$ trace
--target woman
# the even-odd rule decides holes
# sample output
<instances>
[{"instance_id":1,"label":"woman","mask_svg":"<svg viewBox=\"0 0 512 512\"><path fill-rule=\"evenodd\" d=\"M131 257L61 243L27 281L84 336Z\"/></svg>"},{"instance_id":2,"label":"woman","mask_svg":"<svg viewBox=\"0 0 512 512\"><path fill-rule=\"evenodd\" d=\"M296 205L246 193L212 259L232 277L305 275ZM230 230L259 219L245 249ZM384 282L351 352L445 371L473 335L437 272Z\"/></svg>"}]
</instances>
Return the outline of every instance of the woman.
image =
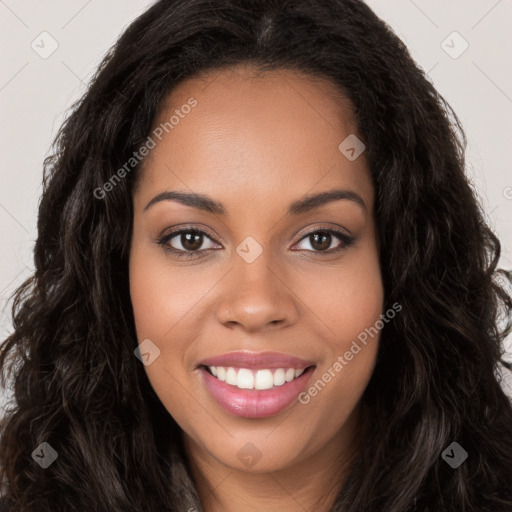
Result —
<instances>
[{"instance_id":1,"label":"woman","mask_svg":"<svg viewBox=\"0 0 512 512\"><path fill-rule=\"evenodd\" d=\"M501 245L487 225L464 172L464 138L456 117L411 59L403 44L362 1L259 1L159 1L129 27L106 58L88 90L60 131L54 156L47 161L35 252L36 273L16 292L13 333L1 347L0 364L5 375L13 372L16 404L2 419L0 455L5 504L16 510L175 511L453 511L512 510L512 407L497 378L502 353L499 314L510 317L512 302L496 269Z\"/></svg>"}]
</instances>

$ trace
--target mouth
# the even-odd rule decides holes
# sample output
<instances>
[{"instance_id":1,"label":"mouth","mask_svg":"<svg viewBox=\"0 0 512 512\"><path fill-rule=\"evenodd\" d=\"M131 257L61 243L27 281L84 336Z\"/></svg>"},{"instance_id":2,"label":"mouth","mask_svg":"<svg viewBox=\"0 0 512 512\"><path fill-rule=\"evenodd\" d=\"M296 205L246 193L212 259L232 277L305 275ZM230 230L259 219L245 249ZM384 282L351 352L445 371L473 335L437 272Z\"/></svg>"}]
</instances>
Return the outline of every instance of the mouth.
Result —
<instances>
[{"instance_id":1,"label":"mouth","mask_svg":"<svg viewBox=\"0 0 512 512\"><path fill-rule=\"evenodd\" d=\"M248 418L263 418L275 415L292 405L305 387L316 367L314 363L282 354L270 353L253 354L244 352L237 352L203 361L198 367L203 382L209 394L223 410L233 415Z\"/></svg>"}]
</instances>

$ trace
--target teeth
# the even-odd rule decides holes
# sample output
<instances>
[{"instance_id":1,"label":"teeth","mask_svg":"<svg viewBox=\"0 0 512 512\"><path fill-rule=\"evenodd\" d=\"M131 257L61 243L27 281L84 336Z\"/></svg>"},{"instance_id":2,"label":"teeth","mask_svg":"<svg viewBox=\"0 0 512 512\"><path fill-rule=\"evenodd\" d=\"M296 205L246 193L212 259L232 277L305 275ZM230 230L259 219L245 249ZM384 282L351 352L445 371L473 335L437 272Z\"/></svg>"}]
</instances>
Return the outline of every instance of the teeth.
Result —
<instances>
[{"instance_id":1,"label":"teeth","mask_svg":"<svg viewBox=\"0 0 512 512\"><path fill-rule=\"evenodd\" d=\"M274 385L276 386L280 386L284 384L285 382L285 370L281 369L277 369L274 374Z\"/></svg>"},{"instance_id":2,"label":"teeth","mask_svg":"<svg viewBox=\"0 0 512 512\"><path fill-rule=\"evenodd\" d=\"M219 380L224 381L225 381L226 377L226 369L223 367L217 367L216 369L217 375L216 375Z\"/></svg>"},{"instance_id":3,"label":"teeth","mask_svg":"<svg viewBox=\"0 0 512 512\"><path fill-rule=\"evenodd\" d=\"M222 367L208 366L210 372L220 380L240 389L249 389L264 390L280 386L295 379L304 373L305 369L284 368L251 370L246 368L235 369L234 367Z\"/></svg>"},{"instance_id":4,"label":"teeth","mask_svg":"<svg viewBox=\"0 0 512 512\"><path fill-rule=\"evenodd\" d=\"M238 372L236 380L236 386L241 389L254 389L255 378L251 371L242 367Z\"/></svg>"},{"instance_id":5,"label":"teeth","mask_svg":"<svg viewBox=\"0 0 512 512\"><path fill-rule=\"evenodd\" d=\"M268 368L263 370L258 370L256 375L255 384L255 389L260 390L271 389L274 385L274 381L272 372Z\"/></svg>"},{"instance_id":6,"label":"teeth","mask_svg":"<svg viewBox=\"0 0 512 512\"><path fill-rule=\"evenodd\" d=\"M236 386L237 382L237 373L234 368L230 367L229 367L226 372L225 382L231 385Z\"/></svg>"}]
</instances>

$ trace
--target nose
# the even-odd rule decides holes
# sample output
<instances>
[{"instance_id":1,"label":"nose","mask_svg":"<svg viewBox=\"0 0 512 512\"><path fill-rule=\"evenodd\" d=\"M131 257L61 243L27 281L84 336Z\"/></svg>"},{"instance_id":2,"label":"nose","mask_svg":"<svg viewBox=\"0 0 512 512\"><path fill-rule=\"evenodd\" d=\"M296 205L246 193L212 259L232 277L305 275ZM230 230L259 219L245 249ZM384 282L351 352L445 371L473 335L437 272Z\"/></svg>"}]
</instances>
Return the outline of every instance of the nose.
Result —
<instances>
[{"instance_id":1,"label":"nose","mask_svg":"<svg viewBox=\"0 0 512 512\"><path fill-rule=\"evenodd\" d=\"M291 325L296 322L299 315L299 301L293 290L293 284L290 279L289 275L285 275L276 264L271 261L268 251L264 251L253 263L248 263L236 255L233 267L224 280L219 291L221 299L218 304L217 317L218 321L230 328L238 326L249 332L262 332Z\"/></svg>"}]
</instances>

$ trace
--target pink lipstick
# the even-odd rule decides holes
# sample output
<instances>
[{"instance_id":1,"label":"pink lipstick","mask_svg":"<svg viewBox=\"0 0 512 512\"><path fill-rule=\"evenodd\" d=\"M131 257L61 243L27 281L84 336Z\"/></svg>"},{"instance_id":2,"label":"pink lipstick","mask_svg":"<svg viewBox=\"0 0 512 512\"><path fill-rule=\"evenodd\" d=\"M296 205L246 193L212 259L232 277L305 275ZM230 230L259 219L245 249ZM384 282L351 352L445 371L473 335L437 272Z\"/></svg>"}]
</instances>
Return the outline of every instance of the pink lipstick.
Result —
<instances>
[{"instance_id":1,"label":"pink lipstick","mask_svg":"<svg viewBox=\"0 0 512 512\"><path fill-rule=\"evenodd\" d=\"M295 401L308 382L316 366L313 362L292 356L275 352L256 352L238 351L214 357L201 361L199 368L205 385L210 394L225 411L231 414L248 418L263 418L277 414L286 408Z\"/></svg>"}]
</instances>

